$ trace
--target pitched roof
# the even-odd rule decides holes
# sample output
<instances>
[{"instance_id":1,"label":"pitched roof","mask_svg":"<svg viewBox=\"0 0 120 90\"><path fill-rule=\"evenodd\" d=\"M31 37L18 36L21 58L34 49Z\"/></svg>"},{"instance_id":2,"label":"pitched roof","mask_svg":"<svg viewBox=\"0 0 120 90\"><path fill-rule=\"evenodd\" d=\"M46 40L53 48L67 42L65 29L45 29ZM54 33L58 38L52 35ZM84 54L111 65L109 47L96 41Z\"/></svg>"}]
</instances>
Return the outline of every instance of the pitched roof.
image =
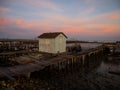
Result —
<instances>
[{"instance_id":1,"label":"pitched roof","mask_svg":"<svg viewBox=\"0 0 120 90\"><path fill-rule=\"evenodd\" d=\"M59 34L63 34L67 39L67 37L64 33L60 32L52 32L48 33L44 33L37 37L40 38L56 38Z\"/></svg>"}]
</instances>

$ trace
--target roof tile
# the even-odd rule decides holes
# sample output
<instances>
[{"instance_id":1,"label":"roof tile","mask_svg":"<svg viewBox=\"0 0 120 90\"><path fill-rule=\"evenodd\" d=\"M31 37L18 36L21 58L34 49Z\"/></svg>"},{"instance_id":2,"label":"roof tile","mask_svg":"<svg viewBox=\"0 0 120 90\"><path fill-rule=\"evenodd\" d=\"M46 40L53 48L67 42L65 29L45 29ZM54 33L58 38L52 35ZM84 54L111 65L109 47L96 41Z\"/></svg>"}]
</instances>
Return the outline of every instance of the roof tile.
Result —
<instances>
[{"instance_id":1,"label":"roof tile","mask_svg":"<svg viewBox=\"0 0 120 90\"><path fill-rule=\"evenodd\" d=\"M63 34L67 39L67 36L62 32L52 32L48 33L44 33L37 37L40 38L56 38L59 34Z\"/></svg>"}]
</instances>

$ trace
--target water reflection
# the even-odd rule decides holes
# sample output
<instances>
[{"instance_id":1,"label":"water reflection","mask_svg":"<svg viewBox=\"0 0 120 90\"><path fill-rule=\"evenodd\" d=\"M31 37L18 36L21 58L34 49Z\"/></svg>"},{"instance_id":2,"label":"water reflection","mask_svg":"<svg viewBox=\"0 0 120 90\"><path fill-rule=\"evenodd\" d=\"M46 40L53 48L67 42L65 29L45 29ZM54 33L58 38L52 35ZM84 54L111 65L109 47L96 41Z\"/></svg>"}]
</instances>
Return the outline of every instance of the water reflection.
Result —
<instances>
[{"instance_id":1,"label":"water reflection","mask_svg":"<svg viewBox=\"0 0 120 90\"><path fill-rule=\"evenodd\" d=\"M44 70L36 71L31 73L31 78L28 80L24 79L24 77L23 77L18 81L20 82L16 81L14 82L18 82L17 83L16 87L19 86L16 90L22 90L20 89L27 90L64 90L79 90L83 89L88 90L114 90L112 89L116 90L120 90L120 76L118 75L112 74L108 72L111 71L120 72L120 60L109 60L108 57L105 56L101 54L97 55L91 55L91 57L89 58L86 56L84 63L84 65L81 61L81 59L80 57L77 61L77 63L72 64L70 59L67 63L69 65L65 66L64 63L60 63L62 64L61 70L58 69L58 64L53 65L52 68L49 66L43 69ZM96 45L91 44L87 45L86 47L85 43L83 46L81 43L82 48L86 49L91 48L91 46L89 45L93 45L92 47L95 47L99 45ZM13 86L15 86L14 83Z\"/></svg>"},{"instance_id":2,"label":"water reflection","mask_svg":"<svg viewBox=\"0 0 120 90\"><path fill-rule=\"evenodd\" d=\"M68 66L67 70L62 70L59 72L58 73L57 69L50 70L49 67L45 68L44 70L32 73L32 77L31 78L39 81L40 80L44 81L48 84L49 88L53 88L54 86L54 90L61 90L65 89L67 90L71 90L75 89L76 90L85 89L89 89L93 90L100 89L104 90L109 89L120 89L119 84L120 86L119 79L120 81L120 77L112 74L108 74L109 70L113 70L115 71L119 70L120 66L120 64L116 65L113 63L106 60L105 56L101 56L96 59L91 58L89 63L85 63L85 65L75 64L73 68L72 68ZM57 68L57 67L58 66L54 67Z\"/></svg>"},{"instance_id":3,"label":"water reflection","mask_svg":"<svg viewBox=\"0 0 120 90\"><path fill-rule=\"evenodd\" d=\"M120 90L120 85L119 80L120 82L120 76L109 73L109 70L113 70L115 71L119 70L120 66L120 63L118 64L117 65L111 62L107 61L107 58L106 60L105 56L98 55L97 57L92 57L88 60L87 59L86 57L85 64L86 65L82 65L82 63L74 63L73 67L72 68L70 62L66 69L63 67L59 72L57 64L53 66L55 67L51 69L51 67L49 66L42 70L34 72L31 73L31 77L30 79L26 79L23 77L20 78L22 79L17 80L11 84L9 85L11 85L10 87L14 88L16 90L52 90L82 90L80 89L89 90L114 90L112 89L116 90ZM0 88L4 88L0 90L5 90L6 87L0 87ZM11 88L10 90L12 90Z\"/></svg>"},{"instance_id":4,"label":"water reflection","mask_svg":"<svg viewBox=\"0 0 120 90\"><path fill-rule=\"evenodd\" d=\"M106 58L104 58L101 62L101 64L99 68L97 68L97 71L103 73L107 73L112 70L113 71L115 71L120 72L120 61L118 60L109 60Z\"/></svg>"},{"instance_id":5,"label":"water reflection","mask_svg":"<svg viewBox=\"0 0 120 90\"><path fill-rule=\"evenodd\" d=\"M94 48L102 45L103 44L93 43L78 43L80 44L83 51L86 50L91 49L89 48ZM67 44L67 46L72 46L76 44L74 43L71 43Z\"/></svg>"}]
</instances>

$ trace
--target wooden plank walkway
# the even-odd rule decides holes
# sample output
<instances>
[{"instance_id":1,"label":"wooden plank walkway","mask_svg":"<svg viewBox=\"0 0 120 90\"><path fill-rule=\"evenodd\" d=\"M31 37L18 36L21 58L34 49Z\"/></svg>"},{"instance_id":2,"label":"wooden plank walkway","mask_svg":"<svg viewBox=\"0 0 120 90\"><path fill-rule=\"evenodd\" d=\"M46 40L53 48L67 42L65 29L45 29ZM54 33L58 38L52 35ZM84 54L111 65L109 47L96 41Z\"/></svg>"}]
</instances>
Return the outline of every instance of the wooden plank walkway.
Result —
<instances>
[{"instance_id":1,"label":"wooden plank walkway","mask_svg":"<svg viewBox=\"0 0 120 90\"><path fill-rule=\"evenodd\" d=\"M30 59L34 61L34 62L23 65L18 65L10 67L0 67L0 77L6 77L12 80L13 80L12 76L21 75L23 75L27 73L36 71L44 69L45 67L53 64L57 64L59 62L63 62L71 58L76 56L77 55L82 55L90 53L95 51L101 48L102 48L102 46L100 47L94 48L86 51L80 52L76 54L74 54L68 55L70 54L60 55L52 58L46 59L48 60L44 59L40 60L39 59L38 57L34 57L29 55L28 54L27 59ZM18 56L18 61L20 59Z\"/></svg>"},{"instance_id":2,"label":"wooden plank walkway","mask_svg":"<svg viewBox=\"0 0 120 90\"><path fill-rule=\"evenodd\" d=\"M0 53L0 56L4 55L8 55L19 54L31 53L30 51L27 51L23 50L21 51L9 52ZM34 52L36 51L32 51L33 54L33 52Z\"/></svg>"},{"instance_id":3,"label":"wooden plank walkway","mask_svg":"<svg viewBox=\"0 0 120 90\"><path fill-rule=\"evenodd\" d=\"M68 56L69 55L62 57L57 57L47 60L41 60L39 61L34 59L35 62L33 63L29 63L24 65L20 65L9 67L0 67L0 77L8 77L9 78L13 76L25 74L29 72L33 72L36 71L41 70L47 66L48 66L55 63L62 62L63 62L63 59L66 58L70 57L70 55Z\"/></svg>"}]
</instances>

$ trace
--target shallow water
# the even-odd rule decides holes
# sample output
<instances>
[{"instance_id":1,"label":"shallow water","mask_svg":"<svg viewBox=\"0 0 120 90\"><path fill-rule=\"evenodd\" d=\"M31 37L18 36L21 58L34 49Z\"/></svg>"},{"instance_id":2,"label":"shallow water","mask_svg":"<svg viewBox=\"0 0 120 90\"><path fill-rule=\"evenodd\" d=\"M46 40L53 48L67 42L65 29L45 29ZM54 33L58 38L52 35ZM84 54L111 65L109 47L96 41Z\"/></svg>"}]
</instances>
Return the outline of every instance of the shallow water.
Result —
<instances>
[{"instance_id":1,"label":"shallow water","mask_svg":"<svg viewBox=\"0 0 120 90\"><path fill-rule=\"evenodd\" d=\"M110 74L109 72L110 70L120 72L120 63L116 63L109 61L103 56L104 57L100 57L98 60L94 60L92 63L92 59L90 64L89 62L89 66L76 65L73 69L67 70L62 70L61 72L55 71L54 70L50 71L50 72L45 69L42 71L33 73L32 77L33 79L34 80L40 82L38 81L44 82L44 84L42 84L43 88L43 89L46 88L45 90L48 90L48 88L54 90L78 90L82 89L93 90L108 90L112 89L116 90L120 90L120 76L115 74ZM38 86L41 85L39 82L38 84Z\"/></svg>"},{"instance_id":2,"label":"shallow water","mask_svg":"<svg viewBox=\"0 0 120 90\"><path fill-rule=\"evenodd\" d=\"M91 58L89 64L82 65L80 64L74 64L74 66L75 67L71 68L70 64L66 70L64 69L60 71L56 70L57 66L55 64L55 69L54 67L51 71L47 66L44 70L33 72L32 71L31 76L30 80L27 80L23 78L19 80L19 82L15 81L19 84L15 86L15 89L18 90L54 90L90 90L120 90L120 75L109 73L109 71L113 71L118 72L120 73L120 60L108 60L106 56L102 55L103 56L97 55L99 56L95 59ZM81 45L82 49L84 50L92 48L94 48L100 45L101 44L92 44L84 43L82 44Z\"/></svg>"},{"instance_id":3,"label":"shallow water","mask_svg":"<svg viewBox=\"0 0 120 90\"><path fill-rule=\"evenodd\" d=\"M31 73L31 78L28 80L24 78L21 78L18 82L18 80L13 83L11 88L14 88L16 90L51 90L86 90L120 90L120 75L113 74L109 73L110 70L120 72L120 63L112 61L107 60L104 56L100 56L99 58L95 60L91 59L89 65L74 64L74 66L73 68L69 67L69 69L64 69L60 71L56 70L56 68L51 70L48 67L43 70L39 71L38 71ZM1 90L5 90L5 87L2 87ZM12 90L14 89L10 89L10 87L9 87L6 89Z\"/></svg>"},{"instance_id":4,"label":"shallow water","mask_svg":"<svg viewBox=\"0 0 120 90\"><path fill-rule=\"evenodd\" d=\"M82 50L87 50L88 49L97 47L101 45L102 44L94 43L77 43L81 45ZM76 44L74 43L71 43L67 44L67 46L72 46Z\"/></svg>"}]
</instances>

